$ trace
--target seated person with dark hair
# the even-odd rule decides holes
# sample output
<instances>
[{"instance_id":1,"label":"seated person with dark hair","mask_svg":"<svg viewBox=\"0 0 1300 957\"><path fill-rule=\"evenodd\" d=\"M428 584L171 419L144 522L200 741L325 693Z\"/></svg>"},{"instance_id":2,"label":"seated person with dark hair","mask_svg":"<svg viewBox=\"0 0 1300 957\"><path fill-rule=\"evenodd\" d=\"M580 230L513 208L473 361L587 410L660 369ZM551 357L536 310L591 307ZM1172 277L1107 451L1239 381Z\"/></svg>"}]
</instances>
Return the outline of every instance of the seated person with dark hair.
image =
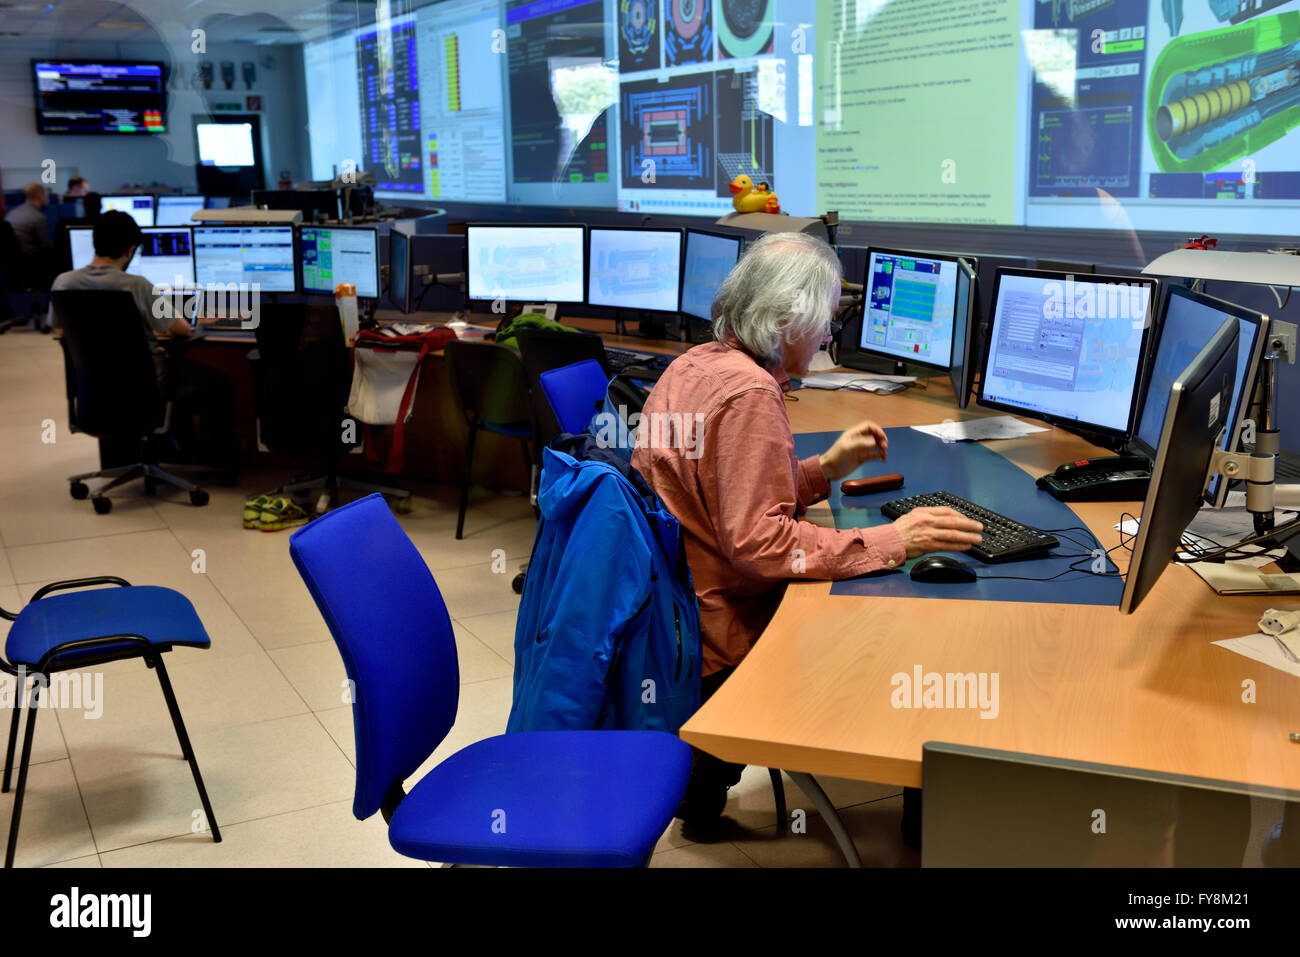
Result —
<instances>
[{"instance_id":1,"label":"seated person with dark hair","mask_svg":"<svg viewBox=\"0 0 1300 957\"><path fill-rule=\"evenodd\" d=\"M238 464L238 450L234 435L234 407L231 387L226 377L212 368L184 359L170 360L160 342L153 347L156 372L162 393L174 401L172 432L185 449L201 441L203 460L223 470L223 480L232 481ZM125 272L143 238L140 227L130 215L119 211L110 211L101 215L93 228L94 259L84 268L63 272L54 280L52 291L77 290L129 291L149 335L188 338L192 329L185 317L173 317L171 298L162 296L146 277ZM49 320L55 329L61 328L57 307L51 302Z\"/></svg>"}]
</instances>

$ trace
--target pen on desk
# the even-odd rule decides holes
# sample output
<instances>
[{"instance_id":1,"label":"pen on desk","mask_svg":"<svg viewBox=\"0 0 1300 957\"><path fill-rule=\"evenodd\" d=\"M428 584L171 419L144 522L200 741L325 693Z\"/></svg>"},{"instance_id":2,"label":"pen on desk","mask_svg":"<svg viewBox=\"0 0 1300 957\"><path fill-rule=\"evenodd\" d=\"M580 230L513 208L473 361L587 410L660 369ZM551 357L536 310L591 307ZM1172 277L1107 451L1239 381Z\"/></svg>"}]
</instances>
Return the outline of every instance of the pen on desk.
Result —
<instances>
[{"instance_id":1,"label":"pen on desk","mask_svg":"<svg viewBox=\"0 0 1300 957\"><path fill-rule=\"evenodd\" d=\"M1275 635L1273 637L1276 643L1282 651L1285 656L1293 663L1300 664L1300 658L1295 655L1284 641L1279 636Z\"/></svg>"}]
</instances>

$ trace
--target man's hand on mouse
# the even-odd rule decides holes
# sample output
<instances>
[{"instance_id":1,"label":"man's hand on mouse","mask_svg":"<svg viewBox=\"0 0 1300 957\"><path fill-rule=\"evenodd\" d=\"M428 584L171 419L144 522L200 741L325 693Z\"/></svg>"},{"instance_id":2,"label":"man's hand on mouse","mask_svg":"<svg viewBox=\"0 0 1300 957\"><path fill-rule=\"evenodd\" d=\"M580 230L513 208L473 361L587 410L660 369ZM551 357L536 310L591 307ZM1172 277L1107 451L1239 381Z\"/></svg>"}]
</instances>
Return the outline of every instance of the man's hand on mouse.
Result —
<instances>
[{"instance_id":1,"label":"man's hand on mouse","mask_svg":"<svg viewBox=\"0 0 1300 957\"><path fill-rule=\"evenodd\" d=\"M982 524L966 517L954 509L946 507L920 507L912 510L894 521L893 526L899 533L904 545L907 557L912 558L933 552L965 551L982 541Z\"/></svg>"},{"instance_id":2,"label":"man's hand on mouse","mask_svg":"<svg viewBox=\"0 0 1300 957\"><path fill-rule=\"evenodd\" d=\"M876 459L883 461L887 458L888 440L883 429L872 421L864 420L841 434L829 450L821 455L819 459L822 470L828 481L833 481L849 474L865 461Z\"/></svg>"}]
</instances>

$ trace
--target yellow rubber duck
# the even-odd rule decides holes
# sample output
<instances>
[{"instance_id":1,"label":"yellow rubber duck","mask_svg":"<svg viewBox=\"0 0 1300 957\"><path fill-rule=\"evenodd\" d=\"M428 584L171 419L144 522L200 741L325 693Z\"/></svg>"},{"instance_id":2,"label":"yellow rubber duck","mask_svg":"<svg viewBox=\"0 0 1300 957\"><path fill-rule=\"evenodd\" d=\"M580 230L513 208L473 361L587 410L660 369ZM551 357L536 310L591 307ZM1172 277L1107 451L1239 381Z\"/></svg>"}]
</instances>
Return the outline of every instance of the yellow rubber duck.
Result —
<instances>
[{"instance_id":1,"label":"yellow rubber duck","mask_svg":"<svg viewBox=\"0 0 1300 957\"><path fill-rule=\"evenodd\" d=\"M776 194L771 191L767 183L759 183L756 187L749 175L741 174L728 185L733 197L733 205L736 211L743 213L755 212L780 213L780 206Z\"/></svg>"}]
</instances>

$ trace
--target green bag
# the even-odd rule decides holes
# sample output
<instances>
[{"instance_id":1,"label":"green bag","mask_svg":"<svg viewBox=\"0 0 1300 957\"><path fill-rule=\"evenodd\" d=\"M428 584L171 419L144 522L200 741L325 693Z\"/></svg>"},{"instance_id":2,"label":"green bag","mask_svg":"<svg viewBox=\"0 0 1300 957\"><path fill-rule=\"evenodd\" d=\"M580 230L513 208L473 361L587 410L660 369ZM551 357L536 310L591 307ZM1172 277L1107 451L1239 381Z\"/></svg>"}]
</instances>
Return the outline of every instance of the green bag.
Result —
<instances>
[{"instance_id":1,"label":"green bag","mask_svg":"<svg viewBox=\"0 0 1300 957\"><path fill-rule=\"evenodd\" d=\"M574 333L580 333L580 330L565 326L539 313L525 313L515 317L497 331L493 337L495 342L518 349L516 334L521 329L536 329Z\"/></svg>"}]
</instances>

